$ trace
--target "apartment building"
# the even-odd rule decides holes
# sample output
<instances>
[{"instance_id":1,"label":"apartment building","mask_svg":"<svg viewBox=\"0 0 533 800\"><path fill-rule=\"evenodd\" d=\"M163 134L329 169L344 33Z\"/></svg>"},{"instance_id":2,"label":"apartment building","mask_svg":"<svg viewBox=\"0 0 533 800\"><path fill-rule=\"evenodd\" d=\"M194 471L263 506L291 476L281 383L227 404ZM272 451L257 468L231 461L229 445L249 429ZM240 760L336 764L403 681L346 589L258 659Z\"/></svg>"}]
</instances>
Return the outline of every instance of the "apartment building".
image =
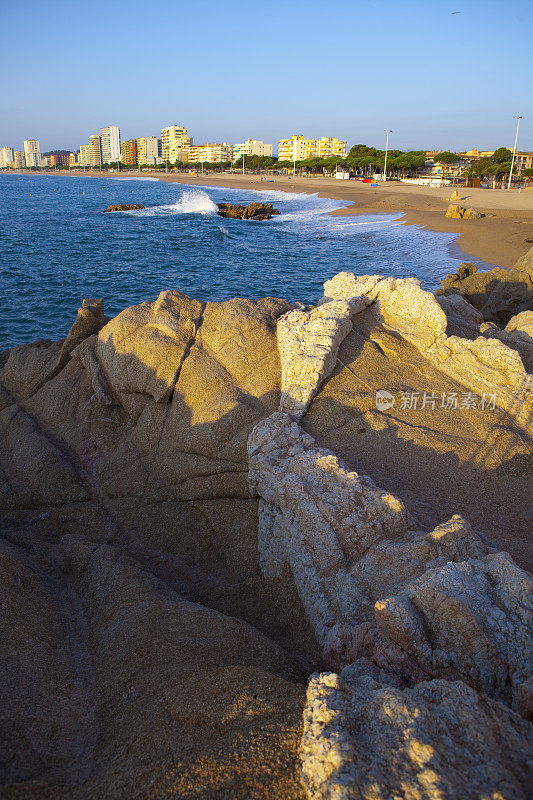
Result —
<instances>
[{"instance_id":1,"label":"apartment building","mask_svg":"<svg viewBox=\"0 0 533 800\"><path fill-rule=\"evenodd\" d=\"M186 161L188 148L192 145L192 139L185 128L181 126L174 125L163 128L161 134L161 154L164 162L168 161L173 164L176 161Z\"/></svg>"},{"instance_id":2,"label":"apartment building","mask_svg":"<svg viewBox=\"0 0 533 800\"><path fill-rule=\"evenodd\" d=\"M524 169L531 169L533 166L533 152L521 151L517 151L515 157L515 162L517 169L519 173Z\"/></svg>"},{"instance_id":3,"label":"apartment building","mask_svg":"<svg viewBox=\"0 0 533 800\"><path fill-rule=\"evenodd\" d=\"M206 162L213 163L229 162L233 161L233 146L226 142L221 143L207 143L203 145L193 146L189 147L188 154L188 159L190 163Z\"/></svg>"},{"instance_id":4,"label":"apartment building","mask_svg":"<svg viewBox=\"0 0 533 800\"><path fill-rule=\"evenodd\" d=\"M26 164L25 153L22 151L14 151L14 168L17 169L25 168Z\"/></svg>"},{"instance_id":5,"label":"apartment building","mask_svg":"<svg viewBox=\"0 0 533 800\"><path fill-rule=\"evenodd\" d=\"M346 142L333 137L323 137L319 139L309 139L300 134L284 139L278 141L278 157L280 161L290 160L290 161L314 158L327 158L333 156L346 157Z\"/></svg>"},{"instance_id":6,"label":"apartment building","mask_svg":"<svg viewBox=\"0 0 533 800\"><path fill-rule=\"evenodd\" d=\"M77 153L71 152L69 155L69 164L68 162L69 167L75 167L79 165L79 152Z\"/></svg>"},{"instance_id":7,"label":"apartment building","mask_svg":"<svg viewBox=\"0 0 533 800\"><path fill-rule=\"evenodd\" d=\"M249 139L242 143L238 143L233 146L233 159L237 160L243 156L272 156L273 148L273 144L265 144L262 140Z\"/></svg>"},{"instance_id":8,"label":"apartment building","mask_svg":"<svg viewBox=\"0 0 533 800\"><path fill-rule=\"evenodd\" d=\"M90 143L85 145L80 145L79 158L79 165L83 167L91 166L92 149Z\"/></svg>"},{"instance_id":9,"label":"apartment building","mask_svg":"<svg viewBox=\"0 0 533 800\"><path fill-rule=\"evenodd\" d=\"M135 139L132 139L122 142L121 147L121 160L124 165L131 166L136 166L138 163L138 154L137 141L139 141Z\"/></svg>"},{"instance_id":10,"label":"apartment building","mask_svg":"<svg viewBox=\"0 0 533 800\"><path fill-rule=\"evenodd\" d=\"M346 145L346 141L340 140L334 137L322 137L317 140L316 149L316 156L322 158L328 158L334 156L338 156L345 159L347 155Z\"/></svg>"},{"instance_id":11,"label":"apartment building","mask_svg":"<svg viewBox=\"0 0 533 800\"><path fill-rule=\"evenodd\" d=\"M102 164L108 164L120 161L121 150L120 147L120 130L118 126L108 126L100 129L101 149Z\"/></svg>"},{"instance_id":12,"label":"apartment building","mask_svg":"<svg viewBox=\"0 0 533 800\"><path fill-rule=\"evenodd\" d=\"M159 141L157 137L153 136L141 137L136 139L137 147L137 159L139 164L152 165L159 163Z\"/></svg>"},{"instance_id":13,"label":"apartment building","mask_svg":"<svg viewBox=\"0 0 533 800\"><path fill-rule=\"evenodd\" d=\"M94 134L89 137L89 166L96 167L100 167L102 164L102 158L101 139L99 134Z\"/></svg>"},{"instance_id":14,"label":"apartment building","mask_svg":"<svg viewBox=\"0 0 533 800\"><path fill-rule=\"evenodd\" d=\"M278 157L280 161L289 161L309 159L315 156L315 144L316 140L307 139L303 135L299 134L286 139L279 140L278 145Z\"/></svg>"},{"instance_id":15,"label":"apartment building","mask_svg":"<svg viewBox=\"0 0 533 800\"><path fill-rule=\"evenodd\" d=\"M39 141L35 139L29 139L24 141L25 162L27 167L39 167L41 164L41 159Z\"/></svg>"},{"instance_id":16,"label":"apartment building","mask_svg":"<svg viewBox=\"0 0 533 800\"><path fill-rule=\"evenodd\" d=\"M9 147L2 147L0 150L0 168L6 168L14 166L14 162L13 149Z\"/></svg>"}]
</instances>

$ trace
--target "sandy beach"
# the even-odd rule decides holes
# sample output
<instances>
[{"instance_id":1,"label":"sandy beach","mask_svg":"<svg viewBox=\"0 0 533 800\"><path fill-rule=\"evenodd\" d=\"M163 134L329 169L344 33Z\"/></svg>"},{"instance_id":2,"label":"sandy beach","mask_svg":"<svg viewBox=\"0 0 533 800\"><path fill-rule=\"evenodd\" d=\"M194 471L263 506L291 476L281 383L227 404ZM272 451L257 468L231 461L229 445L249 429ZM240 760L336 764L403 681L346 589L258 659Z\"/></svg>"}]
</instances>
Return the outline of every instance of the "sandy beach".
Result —
<instances>
[{"instance_id":1,"label":"sandy beach","mask_svg":"<svg viewBox=\"0 0 533 800\"><path fill-rule=\"evenodd\" d=\"M450 247L458 249L461 257L466 261L471 257L485 261L488 267L495 265L509 269L533 244L533 186L520 192L484 189L458 189L462 205L477 208L486 215L480 220L445 219L445 214L452 191L451 187L435 188L391 182L374 188L359 181L346 181L317 177L301 177L222 174L190 175L186 173L143 172L141 177L153 177L163 181L194 185L212 185L234 188L295 192L318 193L320 197L337 198L353 203L348 207L332 213L340 215L400 213L402 223L432 230L457 234L458 238ZM89 173L85 176L103 178L116 178L106 173ZM122 172L121 177L139 177L139 172ZM52 173L32 173L47 175ZM67 175L71 173L56 172Z\"/></svg>"}]
</instances>

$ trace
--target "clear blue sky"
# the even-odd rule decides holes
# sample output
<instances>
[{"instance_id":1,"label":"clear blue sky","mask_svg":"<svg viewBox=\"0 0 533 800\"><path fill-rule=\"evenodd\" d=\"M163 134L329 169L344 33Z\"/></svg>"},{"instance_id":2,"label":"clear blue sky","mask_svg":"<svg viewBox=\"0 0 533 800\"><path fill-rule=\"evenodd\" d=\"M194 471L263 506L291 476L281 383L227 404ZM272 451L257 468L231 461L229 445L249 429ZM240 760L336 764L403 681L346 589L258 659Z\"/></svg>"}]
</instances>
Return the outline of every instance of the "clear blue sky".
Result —
<instances>
[{"instance_id":1,"label":"clear blue sky","mask_svg":"<svg viewBox=\"0 0 533 800\"><path fill-rule=\"evenodd\" d=\"M383 145L385 127L394 130L389 145L403 149L493 147L514 142L515 114L523 115L519 148L533 150L533 62L531 56L532 0L442 0L438 2L375 0L241 3L233 0L185 2L115 2L27 1L22 6L12 2L3 8L0 24L0 144L21 148L24 137L40 138L41 150L78 147L103 125L119 124L123 138L157 134L166 124L184 124L197 143L226 140L233 143L250 137L272 142L296 132L309 136L336 135L352 143Z\"/></svg>"}]
</instances>

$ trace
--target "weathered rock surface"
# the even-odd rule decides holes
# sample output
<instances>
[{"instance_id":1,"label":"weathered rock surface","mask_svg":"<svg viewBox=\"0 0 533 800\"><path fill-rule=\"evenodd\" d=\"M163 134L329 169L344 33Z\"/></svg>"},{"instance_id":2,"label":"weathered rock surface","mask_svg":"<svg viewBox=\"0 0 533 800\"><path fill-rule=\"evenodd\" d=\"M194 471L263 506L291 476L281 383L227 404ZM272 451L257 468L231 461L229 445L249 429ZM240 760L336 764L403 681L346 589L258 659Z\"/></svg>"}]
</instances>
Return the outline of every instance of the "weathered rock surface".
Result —
<instances>
[{"instance_id":1,"label":"weathered rock surface","mask_svg":"<svg viewBox=\"0 0 533 800\"><path fill-rule=\"evenodd\" d=\"M296 762L305 676L327 663L353 679L339 724L350 733L362 719L362 749L375 735L361 708L381 708L383 685L392 685L409 710L393 729L406 740L419 718L435 749L435 782L444 800L464 796L458 750L464 743L481 791L489 796L497 779L503 797L520 797L527 727L508 708L532 718L531 581L503 549L528 564L531 424L523 362L532 320L521 314L496 336L466 299L453 292L435 298L414 281L345 273L325 283L324 299L314 309L272 298L202 303L170 290L107 321L100 301L85 301L65 342L40 342L10 350L0 374L0 564L4 614L0 627L8 654L0 658L0 716L8 733L0 742L0 785L6 798L120 799L125 797L302 798ZM308 797L329 797L328 773L319 786L312 774L333 740L306 723L304 774ZM379 786L388 769L392 785L422 786L425 772L398 747L398 761L375 769ZM450 728L431 725L438 712L462 701L481 720L449 742ZM351 792L372 774L357 761L357 781L353 781L351 746L331 750ZM493 734L517 743L507 760L490 756L493 772L481 766L496 747ZM362 662L379 688L354 691ZM390 408L376 407L376 392L388 389ZM316 714L311 694L305 720ZM481 392L495 399L481 405Z\"/></svg>"},{"instance_id":2,"label":"weathered rock surface","mask_svg":"<svg viewBox=\"0 0 533 800\"><path fill-rule=\"evenodd\" d=\"M457 204L450 203L445 215L446 218L463 219L480 219L484 217L484 214L475 208L466 208Z\"/></svg>"},{"instance_id":3,"label":"weathered rock surface","mask_svg":"<svg viewBox=\"0 0 533 800\"><path fill-rule=\"evenodd\" d=\"M121 211L138 210L143 209L146 207L142 204L115 204L110 206L104 210L104 213Z\"/></svg>"},{"instance_id":4,"label":"weathered rock surface","mask_svg":"<svg viewBox=\"0 0 533 800\"><path fill-rule=\"evenodd\" d=\"M246 206L227 203L219 203L217 214L223 217L237 219L250 219L258 221L264 221L272 218L272 216L280 214L279 210L273 208L271 203L262 203L252 202Z\"/></svg>"},{"instance_id":5,"label":"weathered rock surface","mask_svg":"<svg viewBox=\"0 0 533 800\"><path fill-rule=\"evenodd\" d=\"M421 683L411 689L401 689L391 683L385 674L358 662L340 675L329 673L312 676L309 684L304 719L304 732L300 751L303 779L309 798L316 800L387 800L391 798L448 799L477 800L482 797L504 798L508 800L527 800L531 787L533 748L533 729L529 724L500 704L480 695L462 683L437 680Z\"/></svg>"},{"instance_id":6,"label":"weathered rock surface","mask_svg":"<svg viewBox=\"0 0 533 800\"><path fill-rule=\"evenodd\" d=\"M512 317L525 310L533 310L533 247L528 252L522 256L510 270L498 268L485 272L472 271L467 275L461 272L447 276L441 283L442 290L452 287L460 291L470 303L482 313L484 320L506 325Z\"/></svg>"}]
</instances>

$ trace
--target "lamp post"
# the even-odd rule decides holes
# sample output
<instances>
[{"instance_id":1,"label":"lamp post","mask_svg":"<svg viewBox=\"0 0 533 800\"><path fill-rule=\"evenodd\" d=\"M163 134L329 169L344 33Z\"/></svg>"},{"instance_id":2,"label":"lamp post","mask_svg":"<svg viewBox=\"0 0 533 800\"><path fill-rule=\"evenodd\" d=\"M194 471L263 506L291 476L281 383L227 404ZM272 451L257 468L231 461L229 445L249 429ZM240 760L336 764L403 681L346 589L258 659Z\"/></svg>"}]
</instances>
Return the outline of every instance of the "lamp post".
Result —
<instances>
[{"instance_id":1,"label":"lamp post","mask_svg":"<svg viewBox=\"0 0 533 800\"><path fill-rule=\"evenodd\" d=\"M508 185L507 189L510 190L512 175L516 153L519 127L520 120L522 119L522 116L516 115L514 117L517 121L516 132L512 159L510 172L509 174Z\"/></svg>"},{"instance_id":2,"label":"lamp post","mask_svg":"<svg viewBox=\"0 0 533 800\"><path fill-rule=\"evenodd\" d=\"M385 131L386 135L386 144L385 157L384 166L383 179L382 179L385 183L386 179L387 157L388 151L388 146L389 134L392 133L392 130L387 130Z\"/></svg>"}]
</instances>

